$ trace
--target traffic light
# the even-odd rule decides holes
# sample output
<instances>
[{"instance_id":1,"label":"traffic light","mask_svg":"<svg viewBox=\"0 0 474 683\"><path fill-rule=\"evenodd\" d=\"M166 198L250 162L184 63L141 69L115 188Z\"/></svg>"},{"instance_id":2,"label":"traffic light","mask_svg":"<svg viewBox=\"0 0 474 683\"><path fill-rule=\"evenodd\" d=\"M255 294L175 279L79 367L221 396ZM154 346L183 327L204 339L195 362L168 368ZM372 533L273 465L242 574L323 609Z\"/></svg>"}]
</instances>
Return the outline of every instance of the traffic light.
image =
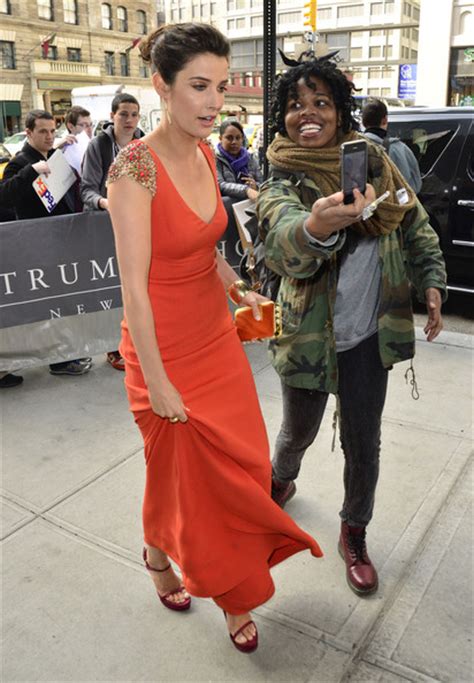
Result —
<instances>
[{"instance_id":1,"label":"traffic light","mask_svg":"<svg viewBox=\"0 0 474 683\"><path fill-rule=\"evenodd\" d=\"M316 30L316 22L317 4L317 0L310 0L310 2L305 3L304 7L305 11L304 16L305 21L304 24L306 26L310 26L312 31L315 32Z\"/></svg>"}]
</instances>

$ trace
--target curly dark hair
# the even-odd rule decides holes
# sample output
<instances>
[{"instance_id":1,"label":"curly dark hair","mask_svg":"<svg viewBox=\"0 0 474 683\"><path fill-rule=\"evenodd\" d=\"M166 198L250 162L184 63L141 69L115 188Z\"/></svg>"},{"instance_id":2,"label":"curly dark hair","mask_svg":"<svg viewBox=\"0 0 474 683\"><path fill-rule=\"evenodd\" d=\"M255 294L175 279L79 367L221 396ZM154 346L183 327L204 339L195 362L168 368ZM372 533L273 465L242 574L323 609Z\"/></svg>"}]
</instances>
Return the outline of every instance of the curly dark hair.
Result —
<instances>
[{"instance_id":1,"label":"curly dark hair","mask_svg":"<svg viewBox=\"0 0 474 683\"><path fill-rule=\"evenodd\" d=\"M286 137L285 119L286 107L289 100L297 97L297 83L302 77L308 87L314 89L314 83L310 80L311 76L323 80L331 92L336 108L341 120L340 126L344 134L359 127L352 114L356 107L352 93L355 88L354 84L348 80L342 71L338 68L334 62L327 60L310 59L278 75L275 81L272 92L272 102L270 112L270 129L272 136L277 132Z\"/></svg>"}]
</instances>

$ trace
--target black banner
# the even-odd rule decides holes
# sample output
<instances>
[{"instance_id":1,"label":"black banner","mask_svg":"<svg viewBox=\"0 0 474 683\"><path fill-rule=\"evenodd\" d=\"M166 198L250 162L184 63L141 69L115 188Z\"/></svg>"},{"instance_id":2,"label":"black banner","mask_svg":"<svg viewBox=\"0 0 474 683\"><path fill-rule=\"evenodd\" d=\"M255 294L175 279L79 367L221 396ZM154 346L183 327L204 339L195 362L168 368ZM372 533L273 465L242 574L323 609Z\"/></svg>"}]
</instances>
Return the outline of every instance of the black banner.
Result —
<instances>
[{"instance_id":1,"label":"black banner","mask_svg":"<svg viewBox=\"0 0 474 683\"><path fill-rule=\"evenodd\" d=\"M21 220L0 224L0 328L4 328L117 308L122 306L121 290L110 218L106 212L95 212L43 218L35 220Z\"/></svg>"},{"instance_id":2,"label":"black banner","mask_svg":"<svg viewBox=\"0 0 474 683\"><path fill-rule=\"evenodd\" d=\"M10 222L0 224L0 329L114 309L122 306L121 289L112 228L108 212L85 212L85 213ZM227 202L226 207L231 217L228 227L217 247L232 266L237 266L241 257L241 248L231 210L231 203Z\"/></svg>"}]
</instances>

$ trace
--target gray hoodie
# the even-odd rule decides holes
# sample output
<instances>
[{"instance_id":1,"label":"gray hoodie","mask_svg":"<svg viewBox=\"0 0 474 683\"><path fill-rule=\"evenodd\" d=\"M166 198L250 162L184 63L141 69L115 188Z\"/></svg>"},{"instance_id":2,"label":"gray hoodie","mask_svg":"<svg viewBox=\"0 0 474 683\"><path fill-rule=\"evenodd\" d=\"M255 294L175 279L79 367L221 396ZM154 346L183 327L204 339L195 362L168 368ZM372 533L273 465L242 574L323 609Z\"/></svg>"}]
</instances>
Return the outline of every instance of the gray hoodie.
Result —
<instances>
[{"instance_id":1,"label":"gray hoodie","mask_svg":"<svg viewBox=\"0 0 474 683\"><path fill-rule=\"evenodd\" d=\"M414 192L418 194L422 186L422 181L419 166L415 156L408 146L399 139L387 136L386 140L389 142L388 153L390 158L397 167ZM370 140L380 145L384 145L384 139L380 137L373 132L367 130L363 134Z\"/></svg>"},{"instance_id":2,"label":"gray hoodie","mask_svg":"<svg viewBox=\"0 0 474 683\"><path fill-rule=\"evenodd\" d=\"M100 210L98 203L101 198L107 197L106 181L109 169L115 158L118 149L115 140L113 133L113 125L111 123L104 128L102 132L92 139L88 146L82 162L82 171L80 191L82 201L84 205L84 211L91 211ZM139 138L143 136L142 131L137 128L134 134L134 138Z\"/></svg>"}]
</instances>

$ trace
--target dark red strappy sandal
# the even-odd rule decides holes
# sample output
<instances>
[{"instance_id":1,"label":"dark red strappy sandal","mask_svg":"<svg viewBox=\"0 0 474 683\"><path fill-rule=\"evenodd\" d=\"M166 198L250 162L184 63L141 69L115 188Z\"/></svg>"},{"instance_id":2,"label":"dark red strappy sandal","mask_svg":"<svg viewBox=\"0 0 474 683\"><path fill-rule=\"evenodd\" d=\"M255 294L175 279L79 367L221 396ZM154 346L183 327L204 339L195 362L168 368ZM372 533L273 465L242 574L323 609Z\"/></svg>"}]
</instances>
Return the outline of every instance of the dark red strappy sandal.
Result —
<instances>
[{"instance_id":1,"label":"dark red strappy sandal","mask_svg":"<svg viewBox=\"0 0 474 683\"><path fill-rule=\"evenodd\" d=\"M249 620L233 633L233 634L229 632L229 636L235 648L244 653L252 653L257 649L258 645L258 632L256 629L256 632L252 639L242 643L236 641L237 636L248 626L252 623L256 627L254 620ZM227 626L227 614L223 610L226 621Z\"/></svg>"},{"instance_id":2,"label":"dark red strappy sandal","mask_svg":"<svg viewBox=\"0 0 474 683\"><path fill-rule=\"evenodd\" d=\"M191 597L189 596L181 602L177 602L169 600L170 596L176 595L185 589L183 585L162 595L157 590L157 594L162 604L167 608L174 611L185 611L189 609L191 605ZM150 566L147 557L147 549L143 547L143 558L145 566L148 571L160 573L167 571L171 568L170 562L164 569L157 569Z\"/></svg>"}]
</instances>

